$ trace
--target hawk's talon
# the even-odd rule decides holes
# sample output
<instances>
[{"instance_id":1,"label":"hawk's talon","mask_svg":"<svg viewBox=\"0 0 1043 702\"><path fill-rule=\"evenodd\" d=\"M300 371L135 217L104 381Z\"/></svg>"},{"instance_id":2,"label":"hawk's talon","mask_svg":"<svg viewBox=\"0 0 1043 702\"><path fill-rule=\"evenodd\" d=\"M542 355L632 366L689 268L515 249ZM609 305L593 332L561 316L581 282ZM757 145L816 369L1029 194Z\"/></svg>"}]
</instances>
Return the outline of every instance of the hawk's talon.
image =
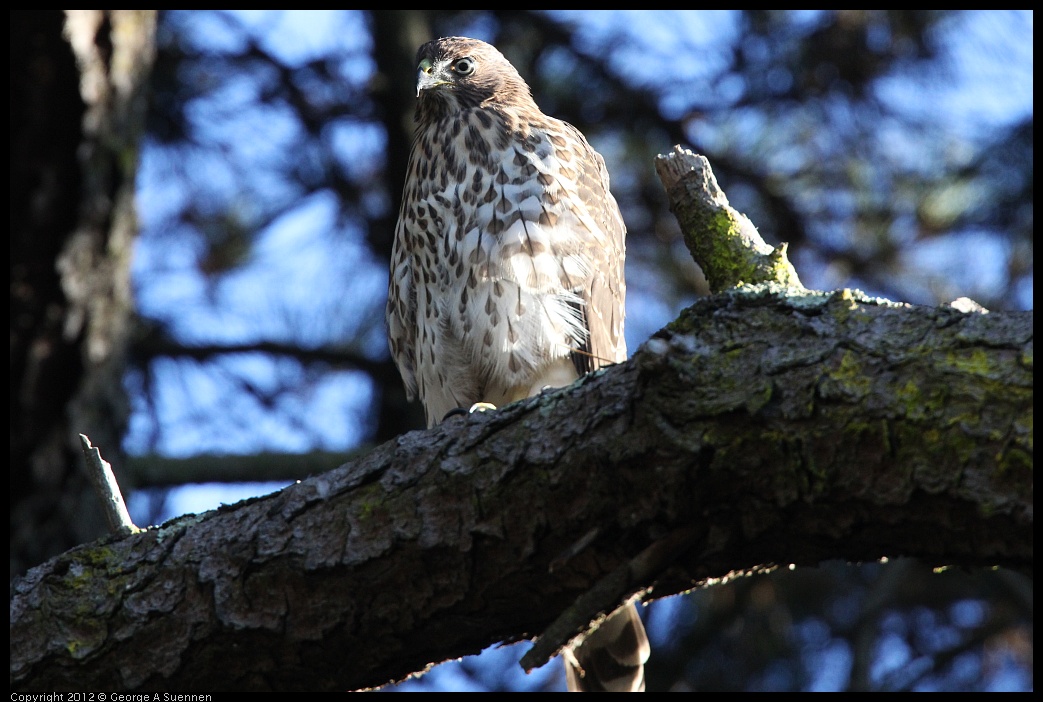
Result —
<instances>
[{"instance_id":1,"label":"hawk's talon","mask_svg":"<svg viewBox=\"0 0 1043 702\"><path fill-rule=\"evenodd\" d=\"M453 417L458 416L462 416L467 414L467 410L462 407L457 407L448 411L444 416L442 420L443 422Z\"/></svg>"},{"instance_id":2,"label":"hawk's talon","mask_svg":"<svg viewBox=\"0 0 1043 702\"><path fill-rule=\"evenodd\" d=\"M455 416L463 416L477 412L481 412L498 409L495 405L485 402L479 402L474 404L469 408L457 407L450 410L445 414L442 420L443 422Z\"/></svg>"}]
</instances>

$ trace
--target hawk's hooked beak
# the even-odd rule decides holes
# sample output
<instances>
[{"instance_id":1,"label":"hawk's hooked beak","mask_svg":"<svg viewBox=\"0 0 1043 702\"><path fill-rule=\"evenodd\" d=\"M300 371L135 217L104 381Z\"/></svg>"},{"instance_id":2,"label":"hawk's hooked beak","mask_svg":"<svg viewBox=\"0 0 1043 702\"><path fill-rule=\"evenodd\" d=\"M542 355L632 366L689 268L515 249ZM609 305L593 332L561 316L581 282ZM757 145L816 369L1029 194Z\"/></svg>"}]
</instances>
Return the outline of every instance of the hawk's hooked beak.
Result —
<instances>
[{"instance_id":1,"label":"hawk's hooked beak","mask_svg":"<svg viewBox=\"0 0 1043 702\"><path fill-rule=\"evenodd\" d=\"M424 58L419 64L417 74L417 97L419 97L421 91L426 89L433 88L451 83L444 76L443 71L435 71L433 62L429 59Z\"/></svg>"}]
</instances>

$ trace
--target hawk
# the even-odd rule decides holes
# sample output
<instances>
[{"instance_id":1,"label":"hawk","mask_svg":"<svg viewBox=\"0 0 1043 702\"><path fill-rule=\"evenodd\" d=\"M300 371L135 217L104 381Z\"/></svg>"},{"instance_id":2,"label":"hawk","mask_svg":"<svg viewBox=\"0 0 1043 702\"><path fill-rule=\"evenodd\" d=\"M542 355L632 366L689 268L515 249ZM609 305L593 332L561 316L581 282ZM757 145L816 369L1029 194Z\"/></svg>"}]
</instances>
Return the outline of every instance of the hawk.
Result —
<instances>
[{"instance_id":1,"label":"hawk","mask_svg":"<svg viewBox=\"0 0 1043 702\"><path fill-rule=\"evenodd\" d=\"M567 386L583 374L627 358L623 334L625 226L610 189L604 161L576 127L542 113L519 73L498 50L483 41L451 36L426 43L418 50L416 123L393 246L386 313L390 348L410 398L422 401L429 427L439 423L448 413L482 403L501 406L539 393L543 388ZM630 604L614 613L582 646L565 654L569 689L643 690L648 641L635 608Z\"/></svg>"}]
</instances>

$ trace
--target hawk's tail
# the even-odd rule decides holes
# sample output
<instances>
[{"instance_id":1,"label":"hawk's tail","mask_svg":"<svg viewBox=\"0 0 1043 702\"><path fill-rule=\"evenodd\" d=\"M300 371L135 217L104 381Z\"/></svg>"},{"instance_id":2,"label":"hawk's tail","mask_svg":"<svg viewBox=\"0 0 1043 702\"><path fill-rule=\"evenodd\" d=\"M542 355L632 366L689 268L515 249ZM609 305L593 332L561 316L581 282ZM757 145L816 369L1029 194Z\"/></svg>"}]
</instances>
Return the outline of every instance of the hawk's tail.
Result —
<instances>
[{"instance_id":1,"label":"hawk's tail","mask_svg":"<svg viewBox=\"0 0 1043 702\"><path fill-rule=\"evenodd\" d=\"M645 690L644 665L649 656L650 649L645 630L634 604L627 604L614 612L574 650L566 651L564 655L568 691L587 692L641 692Z\"/></svg>"}]
</instances>

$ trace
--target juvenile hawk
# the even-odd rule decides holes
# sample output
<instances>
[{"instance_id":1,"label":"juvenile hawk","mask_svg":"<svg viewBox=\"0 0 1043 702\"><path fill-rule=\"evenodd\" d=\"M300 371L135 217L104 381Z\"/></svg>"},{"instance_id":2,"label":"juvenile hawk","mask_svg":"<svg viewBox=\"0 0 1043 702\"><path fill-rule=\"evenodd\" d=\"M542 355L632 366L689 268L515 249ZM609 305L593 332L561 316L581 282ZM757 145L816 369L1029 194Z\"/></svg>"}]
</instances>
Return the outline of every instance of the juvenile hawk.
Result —
<instances>
[{"instance_id":1,"label":"juvenile hawk","mask_svg":"<svg viewBox=\"0 0 1043 702\"><path fill-rule=\"evenodd\" d=\"M416 127L393 247L386 314L390 346L410 398L422 401L430 427L452 410L484 402L499 406L539 393L543 388L568 385L584 373L627 359L623 332L625 285L623 272L625 227L613 196L603 159L574 126L541 113L522 77L498 50L482 41L453 36L427 43L418 50ZM635 609L631 606L617 611L584 645L566 657L570 689L643 689L648 642Z\"/></svg>"}]
</instances>

